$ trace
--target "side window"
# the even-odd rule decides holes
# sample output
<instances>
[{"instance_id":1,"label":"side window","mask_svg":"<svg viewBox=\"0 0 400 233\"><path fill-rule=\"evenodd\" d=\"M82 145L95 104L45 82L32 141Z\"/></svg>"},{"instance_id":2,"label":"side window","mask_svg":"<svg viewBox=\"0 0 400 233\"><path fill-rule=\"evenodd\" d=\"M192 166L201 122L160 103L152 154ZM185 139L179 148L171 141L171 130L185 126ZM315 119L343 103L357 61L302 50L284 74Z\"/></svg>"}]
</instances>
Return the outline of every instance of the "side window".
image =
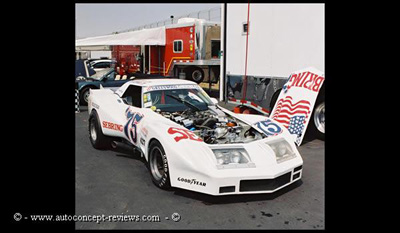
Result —
<instances>
[{"instance_id":1,"label":"side window","mask_svg":"<svg viewBox=\"0 0 400 233\"><path fill-rule=\"evenodd\" d=\"M173 45L173 52L176 53L182 53L183 51L183 41L181 40L174 40Z\"/></svg>"},{"instance_id":2,"label":"side window","mask_svg":"<svg viewBox=\"0 0 400 233\"><path fill-rule=\"evenodd\" d=\"M104 62L100 62L95 64L92 66L95 68L109 68L110 67L110 63Z\"/></svg>"},{"instance_id":3,"label":"side window","mask_svg":"<svg viewBox=\"0 0 400 233\"><path fill-rule=\"evenodd\" d=\"M107 80L108 81L113 81L115 78L115 72L111 72L106 76Z\"/></svg>"},{"instance_id":4,"label":"side window","mask_svg":"<svg viewBox=\"0 0 400 233\"><path fill-rule=\"evenodd\" d=\"M126 104L136 107L141 108L142 106L141 100L142 98L141 94L142 90L143 89L139 86L134 85L130 85L126 90L122 97L122 98Z\"/></svg>"}]
</instances>

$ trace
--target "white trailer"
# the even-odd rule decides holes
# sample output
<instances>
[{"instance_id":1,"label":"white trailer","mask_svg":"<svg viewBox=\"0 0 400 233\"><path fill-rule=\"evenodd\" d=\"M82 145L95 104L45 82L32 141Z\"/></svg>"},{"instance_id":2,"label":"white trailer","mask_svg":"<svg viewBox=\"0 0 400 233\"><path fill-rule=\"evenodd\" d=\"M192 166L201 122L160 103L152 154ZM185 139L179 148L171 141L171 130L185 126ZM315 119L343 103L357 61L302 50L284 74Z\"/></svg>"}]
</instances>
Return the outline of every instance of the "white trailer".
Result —
<instances>
[{"instance_id":1,"label":"white trailer","mask_svg":"<svg viewBox=\"0 0 400 233\"><path fill-rule=\"evenodd\" d=\"M308 67L314 67L324 73L324 4L263 4L222 4L221 11L221 43L222 53L221 64L220 101L224 100L241 106L240 112L247 111L253 113L257 112L268 115L272 109L282 87L292 72Z\"/></svg>"}]
</instances>

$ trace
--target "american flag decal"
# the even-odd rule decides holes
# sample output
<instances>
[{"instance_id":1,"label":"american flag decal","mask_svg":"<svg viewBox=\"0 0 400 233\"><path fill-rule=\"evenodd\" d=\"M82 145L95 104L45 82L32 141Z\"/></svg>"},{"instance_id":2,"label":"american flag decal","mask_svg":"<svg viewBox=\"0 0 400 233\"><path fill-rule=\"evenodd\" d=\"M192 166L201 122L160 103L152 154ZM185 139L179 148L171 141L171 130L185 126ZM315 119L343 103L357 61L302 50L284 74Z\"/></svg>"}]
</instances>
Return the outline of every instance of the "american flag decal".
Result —
<instances>
[{"instance_id":1,"label":"american flag decal","mask_svg":"<svg viewBox=\"0 0 400 233\"><path fill-rule=\"evenodd\" d=\"M276 121L280 123L287 128L288 128L291 134L300 134L304 126L305 121L310 113L310 106L311 106L310 102L305 100L301 100L295 103L292 102L293 98L290 96L286 96L288 97L283 98L278 101L276 106L275 111L271 117Z\"/></svg>"}]
</instances>

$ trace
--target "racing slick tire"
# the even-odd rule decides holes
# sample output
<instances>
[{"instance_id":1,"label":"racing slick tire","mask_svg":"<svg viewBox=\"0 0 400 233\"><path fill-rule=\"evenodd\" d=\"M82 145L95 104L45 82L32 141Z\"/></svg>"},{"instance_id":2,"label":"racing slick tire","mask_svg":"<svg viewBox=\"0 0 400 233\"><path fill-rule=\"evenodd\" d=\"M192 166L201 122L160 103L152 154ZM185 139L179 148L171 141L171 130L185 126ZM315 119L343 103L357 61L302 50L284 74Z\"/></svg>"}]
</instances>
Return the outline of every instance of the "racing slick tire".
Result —
<instances>
[{"instance_id":1,"label":"racing slick tire","mask_svg":"<svg viewBox=\"0 0 400 233\"><path fill-rule=\"evenodd\" d=\"M100 122L96 111L94 110L93 110L90 115L89 120L89 138L92 145L95 149L107 149L110 147L112 139L104 135L102 131L100 126Z\"/></svg>"},{"instance_id":2,"label":"racing slick tire","mask_svg":"<svg viewBox=\"0 0 400 233\"><path fill-rule=\"evenodd\" d=\"M186 77L190 80L196 82L198 84L200 84L204 79L204 71L200 68L195 67L193 68L187 69Z\"/></svg>"},{"instance_id":3,"label":"racing slick tire","mask_svg":"<svg viewBox=\"0 0 400 233\"><path fill-rule=\"evenodd\" d=\"M153 139L150 143L149 148L149 152L148 163L147 163L153 183L162 189L167 190L171 188L169 173L168 161L164 150L162 146L159 141Z\"/></svg>"},{"instance_id":4,"label":"racing slick tire","mask_svg":"<svg viewBox=\"0 0 400 233\"><path fill-rule=\"evenodd\" d=\"M316 100L314 107L313 112L310 119L309 126L313 134L316 138L321 140L325 140L325 85L323 84Z\"/></svg>"},{"instance_id":5,"label":"racing slick tire","mask_svg":"<svg viewBox=\"0 0 400 233\"><path fill-rule=\"evenodd\" d=\"M271 113L276 103L282 89L280 89L276 91L273 95L270 102L270 113Z\"/></svg>"},{"instance_id":6,"label":"racing slick tire","mask_svg":"<svg viewBox=\"0 0 400 233\"><path fill-rule=\"evenodd\" d=\"M319 101L321 102L317 102L314 108L314 110L310 120L310 127L315 137L321 140L324 140L325 138L325 101Z\"/></svg>"}]
</instances>

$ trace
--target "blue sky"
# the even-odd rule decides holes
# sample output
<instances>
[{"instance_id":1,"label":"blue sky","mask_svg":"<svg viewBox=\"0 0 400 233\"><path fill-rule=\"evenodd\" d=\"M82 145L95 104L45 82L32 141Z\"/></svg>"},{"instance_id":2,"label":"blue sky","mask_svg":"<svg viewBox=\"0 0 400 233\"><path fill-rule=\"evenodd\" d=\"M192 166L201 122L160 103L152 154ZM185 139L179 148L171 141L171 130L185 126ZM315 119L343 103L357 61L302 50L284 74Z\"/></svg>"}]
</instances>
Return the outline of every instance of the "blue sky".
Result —
<instances>
[{"instance_id":1,"label":"blue sky","mask_svg":"<svg viewBox=\"0 0 400 233\"><path fill-rule=\"evenodd\" d=\"M171 15L177 17L194 12L220 7L220 4L76 4L76 38L78 39L87 37L111 34L112 32L124 30L152 23L169 19ZM219 13L213 10L212 17ZM219 19L215 19L212 21L220 21Z\"/></svg>"}]
</instances>

